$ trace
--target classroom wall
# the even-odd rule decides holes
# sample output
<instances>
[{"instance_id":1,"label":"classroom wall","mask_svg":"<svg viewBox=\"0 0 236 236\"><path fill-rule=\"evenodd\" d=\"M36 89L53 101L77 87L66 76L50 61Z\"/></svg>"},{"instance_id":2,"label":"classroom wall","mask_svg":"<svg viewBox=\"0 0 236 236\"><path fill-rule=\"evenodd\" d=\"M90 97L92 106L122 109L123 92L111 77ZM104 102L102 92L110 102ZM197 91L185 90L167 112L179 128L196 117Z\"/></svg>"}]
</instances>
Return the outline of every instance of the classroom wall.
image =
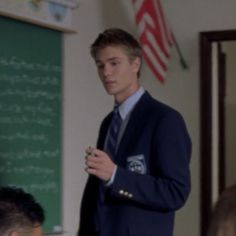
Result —
<instances>
[{"instance_id":1,"label":"classroom wall","mask_svg":"<svg viewBox=\"0 0 236 236\"><path fill-rule=\"evenodd\" d=\"M100 122L104 116L112 107L112 98L106 95L96 73L96 69L89 53L89 47L99 32L103 31L107 27L121 27L136 35L137 28L133 19L133 13L130 1L124 0L80 0L78 9L74 10L74 23L77 34L66 34L64 38L64 66L63 135L63 187L63 219L65 235L75 236L78 224L80 203L87 175L84 171L84 149L90 145L95 145ZM199 177L199 121L199 73L198 32L208 30L234 29L236 20L235 9L236 5L235 0L180 0L176 1L166 0L162 4L168 17L189 67L189 70L183 70L180 65L178 56L175 49L172 50L172 58L170 62L168 76L164 85L157 81L144 63L141 83L156 98L165 102L179 110L185 118L192 140L193 145L191 166L192 180L192 191L185 207L177 212L175 232L175 236L198 236L200 232L199 225L200 205L199 192L200 188Z\"/></svg>"}]
</instances>

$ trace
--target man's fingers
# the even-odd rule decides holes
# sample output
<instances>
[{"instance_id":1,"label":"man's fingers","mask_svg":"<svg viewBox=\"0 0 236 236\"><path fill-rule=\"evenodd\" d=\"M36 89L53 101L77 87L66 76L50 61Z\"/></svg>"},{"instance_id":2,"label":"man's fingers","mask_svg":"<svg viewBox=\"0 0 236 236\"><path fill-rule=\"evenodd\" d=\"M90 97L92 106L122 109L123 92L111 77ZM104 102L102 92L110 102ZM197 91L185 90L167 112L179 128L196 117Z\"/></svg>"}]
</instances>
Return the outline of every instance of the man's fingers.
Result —
<instances>
[{"instance_id":1,"label":"man's fingers","mask_svg":"<svg viewBox=\"0 0 236 236\"><path fill-rule=\"evenodd\" d=\"M93 153L95 156L99 156L104 155L104 152L98 149L94 148L93 149Z\"/></svg>"},{"instance_id":2,"label":"man's fingers","mask_svg":"<svg viewBox=\"0 0 236 236\"><path fill-rule=\"evenodd\" d=\"M92 156L88 156L85 162L85 164L89 167L90 167L94 168L99 169L103 167L105 163L104 160L101 159L97 157Z\"/></svg>"},{"instance_id":3,"label":"man's fingers","mask_svg":"<svg viewBox=\"0 0 236 236\"><path fill-rule=\"evenodd\" d=\"M96 169L87 167L86 169L85 167L85 171L89 174L96 175L97 171Z\"/></svg>"}]
</instances>

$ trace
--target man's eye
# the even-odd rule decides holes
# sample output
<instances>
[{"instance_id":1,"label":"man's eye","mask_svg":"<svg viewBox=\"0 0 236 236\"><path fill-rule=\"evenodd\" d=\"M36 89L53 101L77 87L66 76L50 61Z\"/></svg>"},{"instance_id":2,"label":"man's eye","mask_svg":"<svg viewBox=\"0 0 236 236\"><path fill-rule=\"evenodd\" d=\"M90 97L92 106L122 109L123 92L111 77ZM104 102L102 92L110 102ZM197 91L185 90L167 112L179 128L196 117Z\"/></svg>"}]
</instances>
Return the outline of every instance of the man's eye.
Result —
<instances>
[{"instance_id":1,"label":"man's eye","mask_svg":"<svg viewBox=\"0 0 236 236\"><path fill-rule=\"evenodd\" d=\"M119 62L114 61L112 62L111 63L112 66L117 66L115 65L119 64Z\"/></svg>"},{"instance_id":2,"label":"man's eye","mask_svg":"<svg viewBox=\"0 0 236 236\"><path fill-rule=\"evenodd\" d=\"M97 64L97 68L101 69L105 67L104 66L103 64Z\"/></svg>"}]
</instances>

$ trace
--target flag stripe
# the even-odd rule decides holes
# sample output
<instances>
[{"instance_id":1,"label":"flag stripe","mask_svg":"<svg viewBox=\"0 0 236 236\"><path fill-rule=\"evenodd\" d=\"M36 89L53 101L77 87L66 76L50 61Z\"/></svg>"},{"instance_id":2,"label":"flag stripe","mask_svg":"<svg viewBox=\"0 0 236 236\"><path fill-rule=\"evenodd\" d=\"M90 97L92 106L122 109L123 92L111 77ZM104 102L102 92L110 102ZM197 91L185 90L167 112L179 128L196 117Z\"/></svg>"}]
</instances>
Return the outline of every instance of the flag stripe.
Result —
<instances>
[{"instance_id":1,"label":"flag stripe","mask_svg":"<svg viewBox=\"0 0 236 236\"><path fill-rule=\"evenodd\" d=\"M155 49L153 45L151 44L150 40L147 40L149 39L145 37L149 34L146 33L146 34L142 36L140 40L141 40L143 47L144 49L144 45L148 46L151 51L152 49L152 52L155 57L154 59L157 61L158 61L158 62L163 69L167 70L166 63L165 65L165 60L163 61L160 56L161 55L157 53L160 53L156 50Z\"/></svg>"},{"instance_id":2,"label":"flag stripe","mask_svg":"<svg viewBox=\"0 0 236 236\"><path fill-rule=\"evenodd\" d=\"M169 45L173 45L173 35L171 31L170 27L164 15L163 9L162 9L161 5L160 0L155 1L156 0L154 0L155 4L156 9L159 9L159 16L162 22L163 26L164 33L167 41Z\"/></svg>"},{"instance_id":3,"label":"flag stripe","mask_svg":"<svg viewBox=\"0 0 236 236\"><path fill-rule=\"evenodd\" d=\"M170 54L170 49L169 45L170 46L167 38L166 31L165 21L162 14L160 7L160 3L159 0L155 1L157 0L152 0L157 16L156 14L157 19L158 17L157 24L159 24L160 29L160 33L162 41L166 51L167 51L168 54Z\"/></svg>"},{"instance_id":4,"label":"flag stripe","mask_svg":"<svg viewBox=\"0 0 236 236\"><path fill-rule=\"evenodd\" d=\"M150 31L152 31L155 36L155 37L163 51L168 57L169 54L168 47L164 45L165 39L163 36L164 32L161 20L156 11L152 0L146 0L141 7L137 13L136 18L137 24L139 25L142 21L142 26L144 23L145 27L148 27ZM154 0L156 1L158 0Z\"/></svg>"},{"instance_id":5,"label":"flag stripe","mask_svg":"<svg viewBox=\"0 0 236 236\"><path fill-rule=\"evenodd\" d=\"M144 53L144 58L146 61L148 65L154 74L158 79L160 82L164 82L164 80L165 74L161 74L163 73L159 70L158 69L158 68L154 66L153 62L151 61L152 59L148 53ZM145 48L144 49L145 51Z\"/></svg>"},{"instance_id":6,"label":"flag stripe","mask_svg":"<svg viewBox=\"0 0 236 236\"><path fill-rule=\"evenodd\" d=\"M163 43L161 42L163 41L160 36L160 34L156 33L160 31L156 28L156 27L155 23L151 17L151 15L147 13L145 13L142 15L142 19L138 22L139 30L140 37L148 31L144 32L146 30L147 30L152 33L155 39L155 40L161 49L163 53L164 54L165 54L167 58L168 56L169 58L170 54L166 49Z\"/></svg>"},{"instance_id":7,"label":"flag stripe","mask_svg":"<svg viewBox=\"0 0 236 236\"><path fill-rule=\"evenodd\" d=\"M136 22L138 26L139 36L140 42L143 49L144 58L150 68L159 81L164 82L164 77L166 76L168 63L169 63L171 46L172 48L174 40L173 34L165 18L164 13L162 9L160 0L131 0L134 8Z\"/></svg>"},{"instance_id":8,"label":"flag stripe","mask_svg":"<svg viewBox=\"0 0 236 236\"><path fill-rule=\"evenodd\" d=\"M150 58L151 61L150 61L155 69L155 70L159 71L160 74L163 78L166 74L166 72L165 71L155 59L155 57L152 50L149 49L151 48L146 45L144 45L144 51L147 57Z\"/></svg>"},{"instance_id":9,"label":"flag stripe","mask_svg":"<svg viewBox=\"0 0 236 236\"><path fill-rule=\"evenodd\" d=\"M139 24L140 36L141 34L140 38L141 44L143 41L145 36L145 39L146 37L148 42L152 45L156 52L159 56L160 60L164 62L162 63L166 63L168 60L170 56L170 54L165 54L164 49L157 41L155 35L153 31L153 28L147 26L144 21L141 21ZM146 21L151 21L151 20L148 15L144 14L146 15L142 18L149 19ZM150 24L152 24L151 22Z\"/></svg>"}]
</instances>

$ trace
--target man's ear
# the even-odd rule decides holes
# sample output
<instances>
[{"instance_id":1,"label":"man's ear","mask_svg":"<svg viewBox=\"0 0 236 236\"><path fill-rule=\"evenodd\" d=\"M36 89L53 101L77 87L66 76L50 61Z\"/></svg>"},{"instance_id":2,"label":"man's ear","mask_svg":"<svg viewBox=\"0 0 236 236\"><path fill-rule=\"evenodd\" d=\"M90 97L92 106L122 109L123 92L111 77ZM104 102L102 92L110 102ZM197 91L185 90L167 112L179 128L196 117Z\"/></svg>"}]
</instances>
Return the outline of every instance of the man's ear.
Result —
<instances>
[{"instance_id":1,"label":"man's ear","mask_svg":"<svg viewBox=\"0 0 236 236\"><path fill-rule=\"evenodd\" d=\"M140 70L141 64L141 58L140 57L136 57L132 62L132 64L133 68L136 73Z\"/></svg>"},{"instance_id":2,"label":"man's ear","mask_svg":"<svg viewBox=\"0 0 236 236\"><path fill-rule=\"evenodd\" d=\"M10 236L20 236L20 233L16 231L12 231L9 235Z\"/></svg>"}]
</instances>

